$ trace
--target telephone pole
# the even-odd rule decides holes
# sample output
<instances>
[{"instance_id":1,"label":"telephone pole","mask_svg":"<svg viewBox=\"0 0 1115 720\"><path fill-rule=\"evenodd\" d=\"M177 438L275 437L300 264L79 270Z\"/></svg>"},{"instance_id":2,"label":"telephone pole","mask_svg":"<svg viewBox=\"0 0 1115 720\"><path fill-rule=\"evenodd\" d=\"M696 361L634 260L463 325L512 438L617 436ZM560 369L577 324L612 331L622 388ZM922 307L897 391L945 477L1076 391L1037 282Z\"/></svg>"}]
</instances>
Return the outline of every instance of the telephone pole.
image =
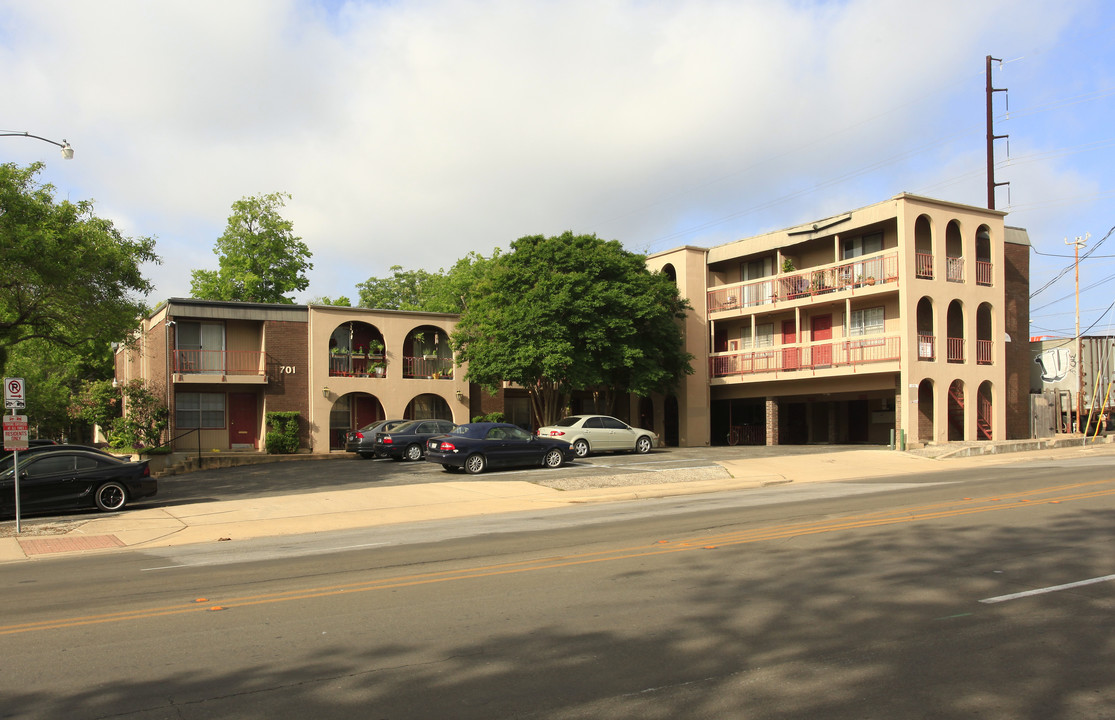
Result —
<instances>
[{"instance_id":1,"label":"telephone pole","mask_svg":"<svg viewBox=\"0 0 1115 720\"><path fill-rule=\"evenodd\" d=\"M1075 338L1077 383L1076 414L1076 432L1082 432L1081 421L1083 410L1082 396L1083 392L1083 377L1082 344L1080 329L1079 286L1079 250L1091 236L1087 232L1083 238L1077 236L1074 242L1070 243L1066 238L1064 243L1073 245L1074 251L1075 297Z\"/></svg>"},{"instance_id":2,"label":"telephone pole","mask_svg":"<svg viewBox=\"0 0 1115 720\"><path fill-rule=\"evenodd\" d=\"M1010 137L1008 135L995 135L993 124L993 92L1007 92L1007 88L998 89L993 87L992 78L992 62L1003 62L989 55L986 58L986 124L987 132L986 137L987 185L988 209L995 209L995 187L1003 185L1009 185L1009 182L995 183L994 166L994 140Z\"/></svg>"}]
</instances>

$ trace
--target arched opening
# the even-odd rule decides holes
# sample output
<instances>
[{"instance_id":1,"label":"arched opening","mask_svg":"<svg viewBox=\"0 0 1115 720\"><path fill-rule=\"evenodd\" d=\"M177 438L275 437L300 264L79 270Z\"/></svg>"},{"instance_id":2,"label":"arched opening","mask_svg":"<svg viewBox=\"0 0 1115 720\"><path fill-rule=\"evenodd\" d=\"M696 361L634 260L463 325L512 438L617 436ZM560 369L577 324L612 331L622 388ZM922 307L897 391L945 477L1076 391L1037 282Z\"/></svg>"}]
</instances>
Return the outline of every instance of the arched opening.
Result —
<instances>
[{"instance_id":1,"label":"arched opening","mask_svg":"<svg viewBox=\"0 0 1115 720\"><path fill-rule=\"evenodd\" d=\"M677 272L672 264L667 264L663 266L661 272L664 274L676 285L677 283ZM641 426L647 429L651 429L646 426Z\"/></svg>"},{"instance_id":2,"label":"arched opening","mask_svg":"<svg viewBox=\"0 0 1115 720\"><path fill-rule=\"evenodd\" d=\"M965 363L965 356L964 312L962 303L956 299L949 303L947 315L947 362L952 363Z\"/></svg>"},{"instance_id":3,"label":"arched opening","mask_svg":"<svg viewBox=\"0 0 1115 720\"><path fill-rule=\"evenodd\" d=\"M432 419L453 420L452 413L448 404L444 398L431 393L415 396L408 405L404 414L405 419L419 420Z\"/></svg>"},{"instance_id":4,"label":"arched opening","mask_svg":"<svg viewBox=\"0 0 1115 720\"><path fill-rule=\"evenodd\" d=\"M445 330L431 325L418 326L408 334L403 346L403 378L412 378L453 379L453 361L448 336Z\"/></svg>"},{"instance_id":5,"label":"arched opening","mask_svg":"<svg viewBox=\"0 0 1115 720\"><path fill-rule=\"evenodd\" d=\"M964 282L964 263L963 242L959 224L955 219L948 223L946 230L946 280L953 282Z\"/></svg>"},{"instance_id":6,"label":"arched opening","mask_svg":"<svg viewBox=\"0 0 1115 720\"><path fill-rule=\"evenodd\" d=\"M922 279L934 279L932 226L929 217L921 214L915 221L915 276Z\"/></svg>"},{"instance_id":7,"label":"arched opening","mask_svg":"<svg viewBox=\"0 0 1115 720\"><path fill-rule=\"evenodd\" d=\"M979 385L977 393L977 421L978 439L983 440L993 440L993 402L992 385L990 381L985 381Z\"/></svg>"},{"instance_id":8,"label":"arched opening","mask_svg":"<svg viewBox=\"0 0 1115 720\"><path fill-rule=\"evenodd\" d=\"M329 445L331 450L343 450L345 446L345 434L378 420L386 419L384 413L382 405L376 396L366 393L358 392L344 394L336 400L330 408L329 419Z\"/></svg>"},{"instance_id":9,"label":"arched opening","mask_svg":"<svg viewBox=\"0 0 1115 720\"><path fill-rule=\"evenodd\" d=\"M934 385L932 379L923 379L919 385L918 390L918 405L917 440L923 443L935 442L935 408Z\"/></svg>"},{"instance_id":10,"label":"arched opening","mask_svg":"<svg viewBox=\"0 0 1115 720\"><path fill-rule=\"evenodd\" d=\"M934 321L934 308L932 299L928 297L923 297L918 301L916 320L917 324L918 360L934 361L936 357Z\"/></svg>"},{"instance_id":11,"label":"arched opening","mask_svg":"<svg viewBox=\"0 0 1115 720\"><path fill-rule=\"evenodd\" d=\"M976 363L983 365L990 365L993 361L993 316L991 304L981 303L977 309Z\"/></svg>"},{"instance_id":12,"label":"arched opening","mask_svg":"<svg viewBox=\"0 0 1115 720\"><path fill-rule=\"evenodd\" d=\"M992 285L993 272L990 228L982 224L977 231L975 241L975 256L976 284L987 286Z\"/></svg>"},{"instance_id":13,"label":"arched opening","mask_svg":"<svg viewBox=\"0 0 1115 720\"><path fill-rule=\"evenodd\" d=\"M329 345L330 359L329 372L330 377L383 377L386 373L386 359L383 335L376 326L360 321L353 321L338 325L330 336Z\"/></svg>"},{"instance_id":14,"label":"arched opening","mask_svg":"<svg viewBox=\"0 0 1115 720\"><path fill-rule=\"evenodd\" d=\"M956 380L949 386L947 415L948 421L948 438L949 442L965 440L965 415L964 410L965 396L964 383L960 380Z\"/></svg>"}]
</instances>

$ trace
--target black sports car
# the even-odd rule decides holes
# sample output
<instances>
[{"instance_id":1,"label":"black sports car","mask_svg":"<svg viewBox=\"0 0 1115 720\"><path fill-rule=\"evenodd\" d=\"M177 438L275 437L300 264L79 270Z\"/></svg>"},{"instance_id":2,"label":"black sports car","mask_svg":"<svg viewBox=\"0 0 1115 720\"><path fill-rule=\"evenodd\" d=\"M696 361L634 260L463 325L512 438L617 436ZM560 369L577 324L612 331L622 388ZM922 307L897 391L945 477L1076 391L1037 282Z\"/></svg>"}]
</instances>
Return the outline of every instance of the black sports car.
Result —
<instances>
[{"instance_id":1,"label":"black sports car","mask_svg":"<svg viewBox=\"0 0 1115 720\"><path fill-rule=\"evenodd\" d=\"M446 471L463 470L471 475L482 472L489 467L539 465L554 468L574 459L576 455L568 442L546 437L535 436L515 425L506 423L467 423L459 426L449 434L428 439L426 449L426 461L441 464Z\"/></svg>"},{"instance_id":2,"label":"black sports car","mask_svg":"<svg viewBox=\"0 0 1115 720\"><path fill-rule=\"evenodd\" d=\"M157 480L149 475L148 461L132 462L93 449L76 446L48 446L19 452L20 513L37 513L60 509L94 507L106 511L121 510L131 501L157 494ZM15 514L14 480L14 455L0 460L0 515L10 516Z\"/></svg>"},{"instance_id":3,"label":"black sports car","mask_svg":"<svg viewBox=\"0 0 1115 720\"><path fill-rule=\"evenodd\" d=\"M380 431L376 433L374 450L377 455L384 457L390 457L395 460L420 460L424 455L427 439L433 436L448 433L457 426L450 421L428 419L413 421L396 426L389 432Z\"/></svg>"}]
</instances>

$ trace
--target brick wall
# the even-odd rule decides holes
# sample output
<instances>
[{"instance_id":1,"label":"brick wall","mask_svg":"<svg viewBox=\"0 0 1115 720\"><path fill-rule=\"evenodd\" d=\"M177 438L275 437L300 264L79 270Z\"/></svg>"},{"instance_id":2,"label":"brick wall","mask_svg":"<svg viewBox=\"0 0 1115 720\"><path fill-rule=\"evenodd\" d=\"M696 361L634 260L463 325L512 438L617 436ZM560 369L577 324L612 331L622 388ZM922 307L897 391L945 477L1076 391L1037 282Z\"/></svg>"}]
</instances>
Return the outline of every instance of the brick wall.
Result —
<instances>
[{"instance_id":1,"label":"brick wall","mask_svg":"<svg viewBox=\"0 0 1115 720\"><path fill-rule=\"evenodd\" d=\"M300 413L300 447L310 447L309 409L310 371L308 359L308 326L305 322L264 321L264 332L266 355L266 373L268 381L264 391L265 405L267 412L286 411L296 411Z\"/></svg>"}]
</instances>

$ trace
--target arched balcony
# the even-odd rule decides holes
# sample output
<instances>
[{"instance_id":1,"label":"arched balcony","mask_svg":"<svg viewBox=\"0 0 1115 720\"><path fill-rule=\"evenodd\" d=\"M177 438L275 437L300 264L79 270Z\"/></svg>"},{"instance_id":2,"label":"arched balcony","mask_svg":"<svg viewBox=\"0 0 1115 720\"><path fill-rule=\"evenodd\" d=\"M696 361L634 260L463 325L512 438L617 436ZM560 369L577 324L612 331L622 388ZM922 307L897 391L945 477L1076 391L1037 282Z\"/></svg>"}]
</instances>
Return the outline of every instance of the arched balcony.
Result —
<instances>
[{"instance_id":1,"label":"arched balcony","mask_svg":"<svg viewBox=\"0 0 1115 720\"><path fill-rule=\"evenodd\" d=\"M936 359L936 351L934 321L934 308L932 298L924 297L919 300L917 307L917 326L918 360L932 361Z\"/></svg>"},{"instance_id":2,"label":"arched balcony","mask_svg":"<svg viewBox=\"0 0 1115 720\"><path fill-rule=\"evenodd\" d=\"M964 312L962 303L954 299L949 305L947 313L947 363L965 363L965 345Z\"/></svg>"},{"instance_id":3,"label":"arched balcony","mask_svg":"<svg viewBox=\"0 0 1115 720\"><path fill-rule=\"evenodd\" d=\"M976 281L978 285L988 286L992 285L993 275L993 266L992 262L990 229L985 225L981 225L976 233L975 250L975 259Z\"/></svg>"},{"instance_id":4,"label":"arched balcony","mask_svg":"<svg viewBox=\"0 0 1115 720\"><path fill-rule=\"evenodd\" d=\"M932 229L931 222L928 216L922 215L916 219L914 232L915 238L915 274L918 279L934 279L934 263Z\"/></svg>"},{"instance_id":5,"label":"arched balcony","mask_svg":"<svg viewBox=\"0 0 1115 720\"><path fill-rule=\"evenodd\" d=\"M331 335L329 343L330 356L329 373L330 377L385 377L387 370L387 365L383 335L375 326L359 321L354 321L340 324Z\"/></svg>"},{"instance_id":6,"label":"arched balcony","mask_svg":"<svg viewBox=\"0 0 1115 720\"><path fill-rule=\"evenodd\" d=\"M993 363L994 344L993 339L993 319L992 306L987 303L982 303L977 310L976 363L982 365L989 365Z\"/></svg>"},{"instance_id":7,"label":"arched balcony","mask_svg":"<svg viewBox=\"0 0 1115 720\"><path fill-rule=\"evenodd\" d=\"M965 282L965 268L962 236L959 224L955 219L948 223L946 231L945 249L946 253L946 280L950 282Z\"/></svg>"},{"instance_id":8,"label":"arched balcony","mask_svg":"<svg viewBox=\"0 0 1115 720\"><path fill-rule=\"evenodd\" d=\"M447 334L444 330L433 326L420 326L407 335L403 349L403 378L414 378L452 379L454 370L453 358Z\"/></svg>"}]
</instances>

